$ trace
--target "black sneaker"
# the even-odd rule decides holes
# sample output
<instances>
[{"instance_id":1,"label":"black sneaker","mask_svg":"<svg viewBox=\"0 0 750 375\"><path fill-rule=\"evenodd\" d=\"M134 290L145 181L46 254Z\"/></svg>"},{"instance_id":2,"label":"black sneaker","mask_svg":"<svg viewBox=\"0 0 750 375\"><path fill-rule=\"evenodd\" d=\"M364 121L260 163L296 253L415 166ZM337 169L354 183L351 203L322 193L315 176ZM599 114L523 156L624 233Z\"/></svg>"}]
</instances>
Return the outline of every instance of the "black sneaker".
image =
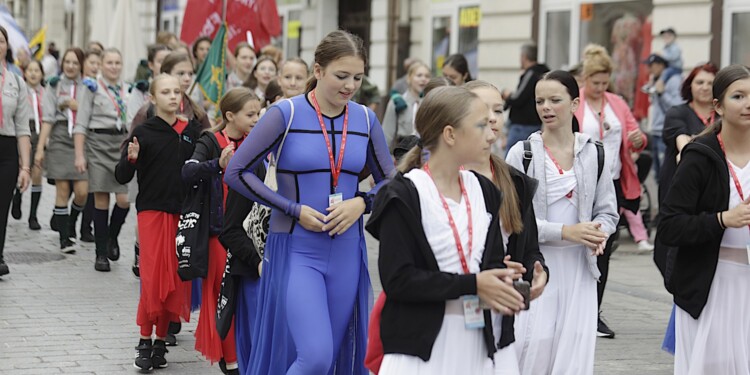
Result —
<instances>
[{"instance_id":1,"label":"black sneaker","mask_svg":"<svg viewBox=\"0 0 750 375\"><path fill-rule=\"evenodd\" d=\"M57 216L53 215L50 220L50 227L52 231L56 232L60 231L59 230L57 222L56 217Z\"/></svg>"},{"instance_id":2,"label":"black sneaker","mask_svg":"<svg viewBox=\"0 0 750 375\"><path fill-rule=\"evenodd\" d=\"M152 343L150 339L141 339L138 346L136 348L136 356L134 364L134 367L142 372L148 372L153 368L152 357L153 348Z\"/></svg>"},{"instance_id":3,"label":"black sneaker","mask_svg":"<svg viewBox=\"0 0 750 375\"><path fill-rule=\"evenodd\" d=\"M139 261L139 256L137 253L135 256L134 263L132 267L132 271L136 278L139 278L140 276Z\"/></svg>"},{"instance_id":4,"label":"black sneaker","mask_svg":"<svg viewBox=\"0 0 750 375\"><path fill-rule=\"evenodd\" d=\"M17 220L21 219L22 215L21 207L22 201L22 197L21 193L17 190L15 190L12 200L11 212L11 216L15 219Z\"/></svg>"},{"instance_id":5,"label":"black sneaker","mask_svg":"<svg viewBox=\"0 0 750 375\"><path fill-rule=\"evenodd\" d=\"M9 268L7 264L4 261L0 260L0 276L3 276L9 274Z\"/></svg>"},{"instance_id":6,"label":"black sneaker","mask_svg":"<svg viewBox=\"0 0 750 375\"><path fill-rule=\"evenodd\" d=\"M83 242L92 243L96 240L91 232L91 231L85 228L81 231L80 236L80 240Z\"/></svg>"},{"instance_id":7,"label":"black sneaker","mask_svg":"<svg viewBox=\"0 0 750 375\"><path fill-rule=\"evenodd\" d=\"M72 254L76 252L75 243L75 242L68 238L61 241L60 248L62 253L67 254Z\"/></svg>"},{"instance_id":8,"label":"black sneaker","mask_svg":"<svg viewBox=\"0 0 750 375\"><path fill-rule=\"evenodd\" d=\"M170 333L169 332L165 338L166 347L167 346L177 346L178 344L175 334Z\"/></svg>"},{"instance_id":9,"label":"black sneaker","mask_svg":"<svg viewBox=\"0 0 750 375\"><path fill-rule=\"evenodd\" d=\"M117 238L109 238L107 244L107 258L112 261L116 261L119 260L120 256L120 249L119 244Z\"/></svg>"},{"instance_id":10,"label":"black sneaker","mask_svg":"<svg viewBox=\"0 0 750 375\"><path fill-rule=\"evenodd\" d=\"M611 330L603 320L600 316L598 319L597 333L597 337L601 337L605 338L614 339L615 337L615 332Z\"/></svg>"},{"instance_id":11,"label":"black sneaker","mask_svg":"<svg viewBox=\"0 0 750 375\"><path fill-rule=\"evenodd\" d=\"M165 341L156 339L158 340L154 340L152 356L151 357L151 361L154 369L160 369L168 367L168 364L165 355L169 351L166 349L166 345Z\"/></svg>"},{"instance_id":12,"label":"black sneaker","mask_svg":"<svg viewBox=\"0 0 750 375\"><path fill-rule=\"evenodd\" d=\"M180 333L181 331L181 322L170 322L168 330L168 332L175 335Z\"/></svg>"},{"instance_id":13,"label":"black sneaker","mask_svg":"<svg viewBox=\"0 0 750 375\"><path fill-rule=\"evenodd\" d=\"M108 260L106 256L101 255L97 255L96 258L95 265L95 269L96 271L105 272L109 272L110 270L110 265Z\"/></svg>"},{"instance_id":14,"label":"black sneaker","mask_svg":"<svg viewBox=\"0 0 750 375\"><path fill-rule=\"evenodd\" d=\"M39 230L42 228L41 227L37 218L35 217L30 217L28 221L29 229L32 230Z\"/></svg>"}]
</instances>

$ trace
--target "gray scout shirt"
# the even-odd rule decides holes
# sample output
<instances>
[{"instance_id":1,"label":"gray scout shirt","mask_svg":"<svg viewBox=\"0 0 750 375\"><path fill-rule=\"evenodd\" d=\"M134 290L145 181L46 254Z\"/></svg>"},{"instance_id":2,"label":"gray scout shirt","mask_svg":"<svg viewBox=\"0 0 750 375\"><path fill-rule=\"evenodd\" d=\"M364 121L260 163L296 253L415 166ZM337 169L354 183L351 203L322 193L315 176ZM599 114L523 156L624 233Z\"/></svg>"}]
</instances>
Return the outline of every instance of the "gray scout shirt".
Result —
<instances>
[{"instance_id":1,"label":"gray scout shirt","mask_svg":"<svg viewBox=\"0 0 750 375\"><path fill-rule=\"evenodd\" d=\"M30 136L29 119L31 115L29 101L26 86L22 79L16 74L6 69L0 69L0 82L2 82L2 122L0 125L0 136L16 137L25 136Z\"/></svg>"},{"instance_id":2,"label":"gray scout shirt","mask_svg":"<svg viewBox=\"0 0 750 375\"><path fill-rule=\"evenodd\" d=\"M125 89L123 84L113 85L108 84L105 80L99 79L97 82L97 88L95 92L85 89L80 92L74 134L86 134L88 130L101 130L105 129L118 130L127 129L127 121L124 117L127 112L124 107L122 113L118 110L117 97L124 105L125 97Z\"/></svg>"}]
</instances>

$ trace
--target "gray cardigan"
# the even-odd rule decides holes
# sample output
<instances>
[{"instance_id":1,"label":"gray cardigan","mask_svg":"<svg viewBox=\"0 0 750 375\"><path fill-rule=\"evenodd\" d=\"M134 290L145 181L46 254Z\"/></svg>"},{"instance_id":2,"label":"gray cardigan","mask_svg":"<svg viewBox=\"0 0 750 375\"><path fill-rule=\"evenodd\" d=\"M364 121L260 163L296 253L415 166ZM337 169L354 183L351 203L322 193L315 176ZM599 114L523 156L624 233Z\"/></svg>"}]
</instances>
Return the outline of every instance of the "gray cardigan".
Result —
<instances>
[{"instance_id":1,"label":"gray cardigan","mask_svg":"<svg viewBox=\"0 0 750 375\"><path fill-rule=\"evenodd\" d=\"M601 230L609 235L615 232L619 217L617 209L617 201L613 182L609 170L605 167L598 179L598 160L596 147L588 135L576 132L574 170L577 179L578 191L579 222L593 221L601 224ZM545 173L545 151L540 132L536 132L529 137L533 157L526 174L540 181L533 199L533 204L536 215L538 229L539 243L543 244L549 241L557 241L562 239L562 223L550 222L546 220L548 207L547 196L547 185ZM524 172L523 161L524 155L523 142L518 142L510 150L506 158L508 164ZM597 280L600 275L596 262L596 257L589 254L589 267L592 274Z\"/></svg>"},{"instance_id":2,"label":"gray cardigan","mask_svg":"<svg viewBox=\"0 0 750 375\"><path fill-rule=\"evenodd\" d=\"M397 133L399 137L403 137L415 134L414 120L414 105L419 99L418 97L414 97L408 90L402 96L408 107L398 114L396 111L395 105L392 99L388 102L382 123L383 131L385 135L387 144L391 149L396 146L392 144L396 131L396 127L398 127Z\"/></svg>"}]
</instances>

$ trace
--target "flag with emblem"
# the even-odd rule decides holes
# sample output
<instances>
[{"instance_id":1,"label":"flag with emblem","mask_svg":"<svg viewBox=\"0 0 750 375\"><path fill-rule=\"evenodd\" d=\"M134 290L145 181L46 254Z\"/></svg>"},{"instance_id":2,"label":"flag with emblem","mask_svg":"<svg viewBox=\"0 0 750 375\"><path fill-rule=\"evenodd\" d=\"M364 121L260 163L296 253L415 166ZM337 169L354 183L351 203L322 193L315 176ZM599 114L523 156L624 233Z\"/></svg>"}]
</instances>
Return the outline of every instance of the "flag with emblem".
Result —
<instances>
[{"instance_id":1,"label":"flag with emblem","mask_svg":"<svg viewBox=\"0 0 750 375\"><path fill-rule=\"evenodd\" d=\"M41 61L44 56L45 52L46 26L39 30L35 36L29 41L29 48L31 53L35 59Z\"/></svg>"},{"instance_id":2,"label":"flag with emblem","mask_svg":"<svg viewBox=\"0 0 750 375\"><path fill-rule=\"evenodd\" d=\"M208 54L204 62L200 67L196 76L196 83L202 92L205 98L214 105L218 105L219 100L223 93L226 73L225 71L226 63L225 59L226 43L226 26L224 23L217 32L210 47Z\"/></svg>"}]
</instances>

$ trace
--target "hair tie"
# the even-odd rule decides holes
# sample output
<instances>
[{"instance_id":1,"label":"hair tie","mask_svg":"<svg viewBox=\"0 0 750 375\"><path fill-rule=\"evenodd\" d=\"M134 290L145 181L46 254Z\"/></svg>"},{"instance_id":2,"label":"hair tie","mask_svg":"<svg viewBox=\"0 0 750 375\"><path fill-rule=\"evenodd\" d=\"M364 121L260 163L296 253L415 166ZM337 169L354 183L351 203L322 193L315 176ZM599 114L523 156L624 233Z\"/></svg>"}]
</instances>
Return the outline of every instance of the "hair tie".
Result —
<instances>
[{"instance_id":1,"label":"hair tie","mask_svg":"<svg viewBox=\"0 0 750 375\"><path fill-rule=\"evenodd\" d=\"M421 149L425 148L424 147L424 146L423 142L421 138L419 138L416 145Z\"/></svg>"}]
</instances>

